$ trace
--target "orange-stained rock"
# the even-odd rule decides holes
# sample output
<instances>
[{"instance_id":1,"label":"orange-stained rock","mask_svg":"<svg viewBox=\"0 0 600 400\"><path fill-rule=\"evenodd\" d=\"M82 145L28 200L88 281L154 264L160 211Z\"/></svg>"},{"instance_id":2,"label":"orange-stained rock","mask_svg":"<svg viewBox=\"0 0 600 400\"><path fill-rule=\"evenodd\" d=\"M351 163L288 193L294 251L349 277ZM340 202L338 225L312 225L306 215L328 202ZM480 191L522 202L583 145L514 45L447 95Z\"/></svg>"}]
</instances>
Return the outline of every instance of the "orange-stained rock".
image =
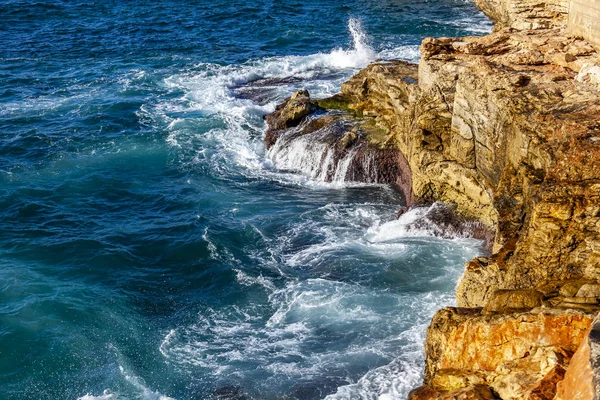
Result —
<instances>
[{"instance_id":1,"label":"orange-stained rock","mask_svg":"<svg viewBox=\"0 0 600 400\"><path fill-rule=\"evenodd\" d=\"M557 384L561 382L564 378L566 372L564 367L560 365L557 365L549 371L526 395L527 400L541 400L552 399L556 395L557 389Z\"/></svg>"},{"instance_id":2,"label":"orange-stained rock","mask_svg":"<svg viewBox=\"0 0 600 400\"><path fill-rule=\"evenodd\" d=\"M597 316L587 333L585 338L572 358L563 380L557 386L557 391L555 400L597 400L600 396L600 316Z\"/></svg>"},{"instance_id":3,"label":"orange-stained rock","mask_svg":"<svg viewBox=\"0 0 600 400\"><path fill-rule=\"evenodd\" d=\"M409 393L408 400L495 400L497 398L486 385L476 385L452 391L441 391L433 389L427 386L423 386L414 390Z\"/></svg>"},{"instance_id":4,"label":"orange-stained rock","mask_svg":"<svg viewBox=\"0 0 600 400\"><path fill-rule=\"evenodd\" d=\"M475 310L450 308L438 311L427 331L425 384L436 390L446 391L476 384L487 384L503 399L551 399L572 355L577 349L585 336L594 316L582 312L539 308L525 313L501 314L482 314Z\"/></svg>"}]
</instances>

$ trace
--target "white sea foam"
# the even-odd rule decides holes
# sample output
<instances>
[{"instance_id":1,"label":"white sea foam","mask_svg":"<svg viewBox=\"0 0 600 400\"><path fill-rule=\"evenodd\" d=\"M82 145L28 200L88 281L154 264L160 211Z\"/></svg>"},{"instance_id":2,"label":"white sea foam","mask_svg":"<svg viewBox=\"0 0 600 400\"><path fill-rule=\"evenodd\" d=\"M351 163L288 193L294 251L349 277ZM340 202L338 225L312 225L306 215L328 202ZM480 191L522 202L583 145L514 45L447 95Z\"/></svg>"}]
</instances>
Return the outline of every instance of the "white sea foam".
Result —
<instances>
[{"instance_id":1,"label":"white sea foam","mask_svg":"<svg viewBox=\"0 0 600 400\"><path fill-rule=\"evenodd\" d=\"M173 398L152 390L146 386L142 379L137 376L126 371L123 366L119 366L120 371L124 378L135 388L139 391L139 394L143 400L175 400Z\"/></svg>"},{"instance_id":2,"label":"white sea foam","mask_svg":"<svg viewBox=\"0 0 600 400\"><path fill-rule=\"evenodd\" d=\"M123 366L119 365L119 370L121 375L129 385L129 387L132 391L127 390L127 393L122 393L114 392L109 389L104 390L102 394L98 395L87 394L78 398L77 400L129 400L133 398L143 400L175 400L175 399L159 392L153 390L148 387L141 378L126 371Z\"/></svg>"},{"instance_id":3,"label":"white sea foam","mask_svg":"<svg viewBox=\"0 0 600 400\"><path fill-rule=\"evenodd\" d=\"M432 214L445 207L442 203L435 203L428 207L414 207L395 220L390 221L383 224L371 227L366 234L366 239L372 243L378 243L396 240L400 238L415 237L443 237L453 239L468 239L469 232L454 231L450 228L446 229L436 223L435 218L430 218Z\"/></svg>"},{"instance_id":4,"label":"white sea foam","mask_svg":"<svg viewBox=\"0 0 600 400\"><path fill-rule=\"evenodd\" d=\"M366 33L362 27L359 20L351 18L349 22L348 27L353 39L353 49L349 50L337 49L325 56L328 65L342 69L343 68L361 68L365 66L375 58L376 54L372 48L368 43L368 38Z\"/></svg>"},{"instance_id":5,"label":"white sea foam","mask_svg":"<svg viewBox=\"0 0 600 400\"><path fill-rule=\"evenodd\" d=\"M328 53L320 53L304 56L269 57L250 61L240 65L199 64L196 68L169 77L164 80L165 88L182 95L177 99L144 105L137 113L139 118L153 125L165 126L167 131L166 142L177 151L180 163L191 168L204 168L208 166L215 173L222 175L229 173L255 175L281 182L321 187L328 169L333 170L334 186L344 185L344 168L348 167L350 159L340 160L341 165L326 165L319 170L301 171L309 174L309 178L293 173L280 172L279 168L286 168L286 163L275 164L266 156L262 140L264 129L263 115L274 110L276 104L300 88L307 88L313 97L325 97L338 93L341 83L358 70L378 57L415 59L416 46L403 46L385 50L379 55L369 44L368 37L357 20L351 19L347 27L354 43L351 49L337 48ZM266 87L272 91L267 102L259 104L248 98L242 98L236 94L236 88L258 80L272 80L272 84L258 87L260 91ZM279 158L287 158L290 163L297 167L296 161L288 157L297 157L301 151ZM313 157L327 156L328 151L324 148ZM145 76L140 72L131 79Z\"/></svg>"},{"instance_id":6,"label":"white sea foam","mask_svg":"<svg viewBox=\"0 0 600 400\"><path fill-rule=\"evenodd\" d=\"M370 290L354 285L320 279L311 279L301 282L290 283L269 297L275 311L264 325L232 319L226 310L200 317L197 324L168 332L161 346L161 352L167 361L185 369L204 368L216 379L235 376L237 381L252 380L253 371L237 369L236 363L256 365L262 377L255 385L275 390L287 382L299 382L308 378L343 372L362 359L380 358L389 360L388 364L371 371L356 382L341 387L327 399L402 399L422 378L422 346L426 325L434 310L443 304L451 302L450 296L433 297L427 294L396 295L383 293L373 294ZM307 352L303 349L308 343L315 342L324 328L331 335L346 335L350 328L355 334L372 338L364 344ZM377 303L390 303L385 310L372 308ZM390 336L386 337L372 329L390 330ZM410 314L419 318L414 321L406 321L404 315Z\"/></svg>"},{"instance_id":7,"label":"white sea foam","mask_svg":"<svg viewBox=\"0 0 600 400\"><path fill-rule=\"evenodd\" d=\"M371 286L326 277L330 270L328 263L340 254L352 257L369 257L376 254L382 269L387 268L387 260L398 260L420 249L424 244L415 245L405 241L415 233L404 229L398 234L386 230L394 216L394 207L375 203L343 204L331 203L317 209L309 211L272 245L287 268L311 268L324 262L327 267L322 277L314 271L309 279L287 279L276 282L270 278L235 269L237 283L256 295L267 296L267 302L241 304L217 309L202 308L194 324L177 326L165 332L159 349L166 362L177 368L194 373L201 371L215 381L231 378L238 385L251 381L253 389L289 394L289 385L323 377L338 376L339 381L347 382L327 399L402 399L422 378L422 347L426 327L434 311L444 305L452 304L452 294L374 290ZM453 258L463 251L448 249L447 259L440 258L440 282L453 282L459 274L461 267ZM381 365L359 378L347 372L367 359ZM426 213L427 207L406 213L399 221L406 225L419 221ZM336 339L337 346L310 347L322 340L322 335ZM311 244L296 247L295 242L302 243L308 232L316 239ZM464 254L477 254L476 244L465 244ZM352 275L351 265L346 265L344 274ZM343 341L348 334L356 335L356 339Z\"/></svg>"},{"instance_id":8,"label":"white sea foam","mask_svg":"<svg viewBox=\"0 0 600 400\"><path fill-rule=\"evenodd\" d=\"M425 328L434 310L451 302L452 295L395 292L356 283L350 263L338 272L343 278L330 277L334 269L329 267L344 257L354 257L359 266L362 259L378 259L373 267L385 272L395 261L415 254L416 246L406 239L417 237L435 238L436 231L427 227L418 229L412 226L426 215L426 209L413 209L395 221L395 207L378 204L332 204L305 213L282 237L267 240L262 232L257 231L270 248L271 257L258 255L263 265L274 265L286 279L276 280L245 270L206 228L203 237L212 258L235 267L236 284L244 287L244 293L269 300L213 309L200 307L196 322L172 327L166 331L158 349L169 366L195 374L200 374L215 382L230 380L236 385L250 382L260 394L261 387L270 392L288 393L291 384L334 376L342 387L329 399L401 399L421 378L422 350ZM379 55L369 46L367 37L357 21L351 20L349 26L354 48L303 56L272 57L229 66L206 64L170 77L164 81L165 88L180 96L176 99L143 107L138 115L166 128L168 142L183 168L204 168L220 177L243 174L286 183L322 187L326 176L333 176L334 185L346 184L350 161L349 156L336 161L329 148L314 141L298 142L267 155L262 144L264 130L263 113L272 111L277 103L297 89L306 88L317 98L337 93L341 83L357 70L378 57L416 59L419 51L415 46L384 49ZM272 80L267 100L259 103L235 93L236 88L260 79ZM451 259L456 253L440 259L440 280L451 282L459 275L460 264ZM365 364L366 359L370 364L382 365L358 379L352 367ZM284 272L311 269L311 279L289 278ZM323 335L338 340L335 346L325 345L310 347L322 342ZM349 335L355 335L357 340L343 340ZM476 253L474 245L464 254ZM282 85L276 81L293 77Z\"/></svg>"},{"instance_id":9,"label":"white sea foam","mask_svg":"<svg viewBox=\"0 0 600 400\"><path fill-rule=\"evenodd\" d=\"M272 281L260 275L257 277L253 277L244 272L240 270L235 270L236 274L236 280L241 284L245 286L257 285L262 287L270 291L274 291L276 288Z\"/></svg>"},{"instance_id":10,"label":"white sea foam","mask_svg":"<svg viewBox=\"0 0 600 400\"><path fill-rule=\"evenodd\" d=\"M326 141L327 132L316 132L296 137L293 131L284 133L269 151L267 155L278 169L298 172L308 177L313 182L323 183L331 182L332 186L343 185L353 182L353 178L350 172L350 167L355 160L358 149L352 149L342 157L336 159L334 150ZM375 152L369 157L363 157L362 161L366 176L370 182L376 182Z\"/></svg>"},{"instance_id":11,"label":"white sea foam","mask_svg":"<svg viewBox=\"0 0 600 400\"><path fill-rule=\"evenodd\" d=\"M77 400L106 400L117 399L116 395L115 394L110 392L110 390L105 390L102 395L95 396L90 394L87 394L78 398Z\"/></svg>"},{"instance_id":12,"label":"white sea foam","mask_svg":"<svg viewBox=\"0 0 600 400\"><path fill-rule=\"evenodd\" d=\"M403 343L401 354L388 364L370 371L354 383L339 387L336 393L327 396L324 400L401 400L405 399L409 391L418 386L422 381L422 373L424 358L422 345L425 340L426 328L432 315L439 308L453 303L452 295L445 295L435 299L431 293L422 298L414 299L418 301L405 305L409 310L418 313L418 319L413 325L402 332L395 338L398 343Z\"/></svg>"}]
</instances>

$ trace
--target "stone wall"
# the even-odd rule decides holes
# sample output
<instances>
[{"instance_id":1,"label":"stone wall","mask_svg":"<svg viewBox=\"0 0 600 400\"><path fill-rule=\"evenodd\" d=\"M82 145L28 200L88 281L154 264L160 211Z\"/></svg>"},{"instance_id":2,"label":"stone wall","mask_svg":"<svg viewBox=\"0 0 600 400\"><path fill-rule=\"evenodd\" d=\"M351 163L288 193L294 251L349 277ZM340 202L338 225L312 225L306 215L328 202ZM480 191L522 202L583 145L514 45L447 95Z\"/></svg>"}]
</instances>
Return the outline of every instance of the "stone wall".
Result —
<instances>
[{"instance_id":1,"label":"stone wall","mask_svg":"<svg viewBox=\"0 0 600 400\"><path fill-rule=\"evenodd\" d=\"M582 36L597 47L600 47L600 0L571 0L570 5L568 25L568 31L573 34Z\"/></svg>"}]
</instances>

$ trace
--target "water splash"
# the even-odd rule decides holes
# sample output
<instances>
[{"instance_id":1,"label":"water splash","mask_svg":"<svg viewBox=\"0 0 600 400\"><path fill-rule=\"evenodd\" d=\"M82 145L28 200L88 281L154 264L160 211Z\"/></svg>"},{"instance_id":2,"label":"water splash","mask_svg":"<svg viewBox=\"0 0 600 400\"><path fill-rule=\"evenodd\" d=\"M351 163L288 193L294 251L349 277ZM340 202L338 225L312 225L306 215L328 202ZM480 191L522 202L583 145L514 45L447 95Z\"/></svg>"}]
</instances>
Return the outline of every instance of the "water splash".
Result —
<instances>
[{"instance_id":1,"label":"water splash","mask_svg":"<svg viewBox=\"0 0 600 400\"><path fill-rule=\"evenodd\" d=\"M268 157L278 169L302 174L313 182L321 183L332 183L336 185L389 183L380 180L378 172L377 158L379 150L371 148L364 142L358 142L347 149L341 148L338 144L339 135L350 130L345 121L337 121L330 125L326 126L314 132L303 134L302 127L289 130L281 134L276 142L267 153Z\"/></svg>"},{"instance_id":2,"label":"water splash","mask_svg":"<svg viewBox=\"0 0 600 400\"><path fill-rule=\"evenodd\" d=\"M361 68L365 66L376 58L376 53L369 44L368 36L359 20L351 18L348 24L348 28L353 40L353 48L349 50L337 49L331 52L326 58L329 64L338 68Z\"/></svg>"},{"instance_id":3,"label":"water splash","mask_svg":"<svg viewBox=\"0 0 600 400\"><path fill-rule=\"evenodd\" d=\"M138 114L140 118L164 126L169 133L166 142L179 153L181 163L194 168L208 160L212 169L220 174L230 171L238 175L241 169L250 175L272 173L272 165L266 158L261 138L264 127L262 115L274 110L275 106L294 91L303 88L308 89L315 98L327 97L337 93L341 84L359 69L364 67L379 56L369 44L369 37L358 19L349 19L348 29L353 45L349 48L337 48L327 53L318 53L305 56L271 57L250 61L240 65L199 64L196 71L173 75L165 79L164 86L175 93L185 93L182 97L142 107ZM320 182L326 181L323 177L336 172L321 169L313 176L312 171L308 176ZM407 58L413 58L412 46L405 46L394 54L394 59L405 50ZM205 118L215 116L221 123L205 128ZM262 99L257 103L248 93L258 93ZM198 131L208 131L203 134L199 136ZM193 118L181 118L189 114ZM338 180L344 179L337 173Z\"/></svg>"}]
</instances>

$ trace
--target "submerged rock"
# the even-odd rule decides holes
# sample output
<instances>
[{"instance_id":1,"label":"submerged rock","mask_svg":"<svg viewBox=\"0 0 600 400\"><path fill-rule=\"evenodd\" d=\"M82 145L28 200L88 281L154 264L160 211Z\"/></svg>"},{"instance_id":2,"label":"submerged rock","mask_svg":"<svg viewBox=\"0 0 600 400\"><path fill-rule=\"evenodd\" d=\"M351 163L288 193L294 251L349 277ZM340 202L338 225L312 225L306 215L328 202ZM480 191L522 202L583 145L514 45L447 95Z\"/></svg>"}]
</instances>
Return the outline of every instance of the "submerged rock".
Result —
<instances>
[{"instance_id":1,"label":"submerged rock","mask_svg":"<svg viewBox=\"0 0 600 400\"><path fill-rule=\"evenodd\" d=\"M432 230L436 237L445 238L473 238L482 240L486 243L486 247L490 249L493 242L493 236L494 232L478 220L458 213L455 205L436 202L428 208L423 216L407 226L408 230L424 231L425 230Z\"/></svg>"},{"instance_id":2,"label":"submerged rock","mask_svg":"<svg viewBox=\"0 0 600 400\"><path fill-rule=\"evenodd\" d=\"M242 391L239 387L235 386L225 386L220 388L219 388L214 391L215 399L218 400L250 400Z\"/></svg>"}]
</instances>

